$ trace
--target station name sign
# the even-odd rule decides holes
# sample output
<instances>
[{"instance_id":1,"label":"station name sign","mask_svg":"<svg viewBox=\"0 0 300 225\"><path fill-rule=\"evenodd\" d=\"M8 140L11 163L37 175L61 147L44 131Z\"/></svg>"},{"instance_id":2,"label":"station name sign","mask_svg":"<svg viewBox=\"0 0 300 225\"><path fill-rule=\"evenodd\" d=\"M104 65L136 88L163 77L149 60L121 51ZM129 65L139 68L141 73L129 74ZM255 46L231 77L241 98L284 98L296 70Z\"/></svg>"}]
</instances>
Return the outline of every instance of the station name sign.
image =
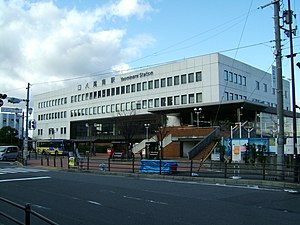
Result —
<instances>
[{"instance_id":1,"label":"station name sign","mask_svg":"<svg viewBox=\"0 0 300 225\"><path fill-rule=\"evenodd\" d=\"M147 72L142 72L138 74L134 75L127 76L125 77L121 77L121 81L126 81L135 79L144 77L153 75L153 71L149 71Z\"/></svg>"}]
</instances>

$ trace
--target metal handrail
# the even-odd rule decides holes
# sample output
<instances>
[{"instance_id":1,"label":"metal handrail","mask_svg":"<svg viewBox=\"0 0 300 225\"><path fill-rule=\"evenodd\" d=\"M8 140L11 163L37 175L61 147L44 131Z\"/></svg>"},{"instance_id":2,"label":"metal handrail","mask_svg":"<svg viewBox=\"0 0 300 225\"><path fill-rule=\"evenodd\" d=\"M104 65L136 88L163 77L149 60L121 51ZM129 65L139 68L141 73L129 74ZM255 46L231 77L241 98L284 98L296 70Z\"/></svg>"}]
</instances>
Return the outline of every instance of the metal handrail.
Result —
<instances>
[{"instance_id":1,"label":"metal handrail","mask_svg":"<svg viewBox=\"0 0 300 225\"><path fill-rule=\"evenodd\" d=\"M30 217L31 215L35 216L40 219L49 224L53 225L57 225L59 224L55 222L38 213L35 211L31 210L31 208L30 204L26 203L25 206L23 206L17 203L11 201L2 197L0 197L0 201L7 203L24 211L25 215L25 222L23 223L15 218L7 214L2 211L0 211L0 215L1 215L13 222L17 224L24 225L30 225Z\"/></svg>"}]
</instances>

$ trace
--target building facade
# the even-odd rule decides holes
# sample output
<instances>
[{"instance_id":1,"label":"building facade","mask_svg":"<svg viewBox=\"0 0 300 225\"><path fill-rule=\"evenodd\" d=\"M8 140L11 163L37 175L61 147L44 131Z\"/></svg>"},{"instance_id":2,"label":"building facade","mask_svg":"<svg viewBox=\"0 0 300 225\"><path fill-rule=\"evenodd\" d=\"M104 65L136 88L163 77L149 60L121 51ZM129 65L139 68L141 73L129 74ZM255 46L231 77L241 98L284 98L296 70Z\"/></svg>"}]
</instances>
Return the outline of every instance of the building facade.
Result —
<instances>
[{"instance_id":1,"label":"building facade","mask_svg":"<svg viewBox=\"0 0 300 225\"><path fill-rule=\"evenodd\" d=\"M92 140L99 139L116 140L129 135L133 136L139 141L147 135L152 135L161 125L174 126L186 125L191 126L222 126L225 130L238 121L250 121L252 126L259 126L264 123L259 121L259 113L267 113L271 115L276 115L276 76L218 53L174 61L155 66L120 74L109 74L105 78L34 96L34 118L37 122L37 127L33 134L34 139L58 138L82 140ZM283 80L284 109L287 114L291 107L290 96L290 81Z\"/></svg>"},{"instance_id":2,"label":"building facade","mask_svg":"<svg viewBox=\"0 0 300 225\"><path fill-rule=\"evenodd\" d=\"M23 110L19 108L1 107L0 108L0 128L7 127L9 127L8 126L17 130L18 132L18 138L21 139L22 139L23 131L23 125L24 115L22 114Z\"/></svg>"}]
</instances>

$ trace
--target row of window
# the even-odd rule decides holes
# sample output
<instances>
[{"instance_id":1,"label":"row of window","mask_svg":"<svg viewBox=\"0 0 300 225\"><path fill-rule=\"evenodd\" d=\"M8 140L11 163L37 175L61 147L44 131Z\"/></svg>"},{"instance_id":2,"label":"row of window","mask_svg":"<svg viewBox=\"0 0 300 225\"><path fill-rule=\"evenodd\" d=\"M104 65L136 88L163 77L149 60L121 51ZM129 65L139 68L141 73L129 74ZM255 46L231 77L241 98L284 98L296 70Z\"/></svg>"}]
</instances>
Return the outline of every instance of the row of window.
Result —
<instances>
[{"instance_id":1,"label":"row of window","mask_svg":"<svg viewBox=\"0 0 300 225\"><path fill-rule=\"evenodd\" d=\"M194 94L195 93L191 94L185 95L178 96L180 95L174 96L164 97L152 99L144 100L136 102L135 101L122 103L113 104L94 107L85 108L73 110L71 110L71 117L83 116L88 115L92 115L110 113L128 111L144 109L151 108L169 106L184 104L202 103L202 93L198 93Z\"/></svg>"},{"instance_id":2,"label":"row of window","mask_svg":"<svg viewBox=\"0 0 300 225\"><path fill-rule=\"evenodd\" d=\"M62 118L67 118L67 112L65 111L60 111L62 112L57 112L42 114L38 115L38 121L43 120L59 119L61 118L64 119Z\"/></svg>"},{"instance_id":3,"label":"row of window","mask_svg":"<svg viewBox=\"0 0 300 225\"><path fill-rule=\"evenodd\" d=\"M38 104L38 108L44 108L49 107L62 105L67 104L67 97L62 97L64 98L59 98L46 101L40 102Z\"/></svg>"},{"instance_id":4,"label":"row of window","mask_svg":"<svg viewBox=\"0 0 300 225\"><path fill-rule=\"evenodd\" d=\"M241 85L246 86L246 77L236 73L234 73L230 71L226 70L224 70L224 80L227 81Z\"/></svg>"},{"instance_id":5,"label":"row of window","mask_svg":"<svg viewBox=\"0 0 300 225\"><path fill-rule=\"evenodd\" d=\"M130 84L117 87L110 88L87 93L80 94L72 96L71 97L71 103L94 99L104 97L119 95L123 94L132 93L148 90L173 86L189 83L198 82L202 81L202 71L197 71L199 72L186 74L178 75L171 77L164 78L147 81Z\"/></svg>"},{"instance_id":6,"label":"row of window","mask_svg":"<svg viewBox=\"0 0 300 225\"><path fill-rule=\"evenodd\" d=\"M242 100L246 100L247 98L247 96L239 95L240 94L230 93L225 91L225 95L224 98L225 96L225 101L240 100L238 99Z\"/></svg>"},{"instance_id":7,"label":"row of window","mask_svg":"<svg viewBox=\"0 0 300 225\"><path fill-rule=\"evenodd\" d=\"M58 133L59 129L60 128L49 128L48 130L48 134L51 135L55 135L55 133ZM61 127L60 130L60 134L65 135L67 131L67 127ZM38 135L41 136L43 135L43 129L38 129Z\"/></svg>"}]
</instances>

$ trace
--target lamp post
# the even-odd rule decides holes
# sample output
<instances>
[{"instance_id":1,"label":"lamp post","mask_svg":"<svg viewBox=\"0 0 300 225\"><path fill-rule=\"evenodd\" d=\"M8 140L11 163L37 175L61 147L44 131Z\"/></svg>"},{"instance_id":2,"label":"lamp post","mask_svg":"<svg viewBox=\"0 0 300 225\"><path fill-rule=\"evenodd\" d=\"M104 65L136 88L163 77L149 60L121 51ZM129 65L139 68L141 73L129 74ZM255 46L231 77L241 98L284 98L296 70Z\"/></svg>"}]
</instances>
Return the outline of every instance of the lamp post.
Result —
<instances>
[{"instance_id":1,"label":"lamp post","mask_svg":"<svg viewBox=\"0 0 300 225\"><path fill-rule=\"evenodd\" d=\"M197 116L196 120L197 122L197 127L199 127L200 123L200 115L202 111L202 108L197 108L199 109L195 108L194 107L194 111Z\"/></svg>"}]
</instances>

